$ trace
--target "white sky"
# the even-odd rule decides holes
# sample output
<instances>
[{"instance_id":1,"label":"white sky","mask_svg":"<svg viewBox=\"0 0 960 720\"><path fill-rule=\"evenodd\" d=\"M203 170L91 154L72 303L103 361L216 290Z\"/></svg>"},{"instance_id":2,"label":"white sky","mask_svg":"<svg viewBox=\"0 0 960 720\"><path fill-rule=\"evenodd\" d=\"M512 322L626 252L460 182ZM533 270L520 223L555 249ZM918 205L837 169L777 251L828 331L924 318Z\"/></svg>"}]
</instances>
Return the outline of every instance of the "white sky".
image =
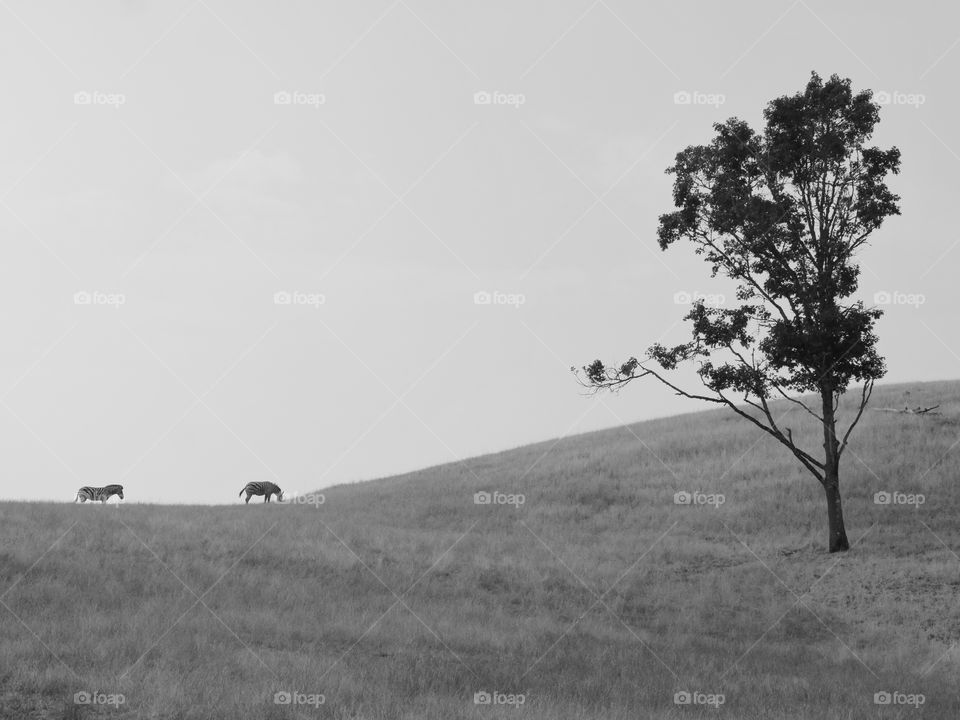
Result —
<instances>
[{"instance_id":1,"label":"white sky","mask_svg":"<svg viewBox=\"0 0 960 720\"><path fill-rule=\"evenodd\" d=\"M654 239L658 215L672 209L667 167L678 149L710 139L711 123L736 115L758 127L767 100L803 89L811 70L853 78L855 88L923 96L920 103L885 106L876 143L902 148L902 217L892 219L863 255L862 297L881 291L922 294L923 305L892 305L879 327L891 382L958 377L956 184L960 147L956 80L960 57L956 12L937 3L746 2L742 3L484 2L253 3L218 0L164 2L40 3L6 0L0 6L0 235L1 241L0 498L70 499L81 484L123 483L128 501L233 502L246 481L269 479L292 491L390 474L548 438L700 407L651 385L635 385L616 397L584 398L568 367L640 354L653 342L686 340L676 292L731 293L684 244L662 254ZM475 291L523 294L523 305L476 305ZM276 292L324 295L323 306L275 304ZM479 91L523 95L520 106L473 103ZM725 96L721 105L674 103L679 91ZM292 104L275 104L277 92L299 92ZM75 304L77 292L99 293L91 304ZM120 307L97 303L122 293Z\"/></svg>"}]
</instances>

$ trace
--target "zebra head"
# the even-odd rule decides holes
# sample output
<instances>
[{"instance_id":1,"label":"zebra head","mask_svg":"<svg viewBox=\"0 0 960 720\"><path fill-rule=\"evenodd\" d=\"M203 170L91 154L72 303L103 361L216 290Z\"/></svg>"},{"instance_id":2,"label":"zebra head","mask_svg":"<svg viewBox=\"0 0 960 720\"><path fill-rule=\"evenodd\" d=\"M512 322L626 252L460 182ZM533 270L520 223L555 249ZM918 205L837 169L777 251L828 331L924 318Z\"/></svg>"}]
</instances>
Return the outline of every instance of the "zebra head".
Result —
<instances>
[{"instance_id":1,"label":"zebra head","mask_svg":"<svg viewBox=\"0 0 960 720\"><path fill-rule=\"evenodd\" d=\"M117 494L120 499L124 499L123 488L122 484L117 486L119 488Z\"/></svg>"}]
</instances>

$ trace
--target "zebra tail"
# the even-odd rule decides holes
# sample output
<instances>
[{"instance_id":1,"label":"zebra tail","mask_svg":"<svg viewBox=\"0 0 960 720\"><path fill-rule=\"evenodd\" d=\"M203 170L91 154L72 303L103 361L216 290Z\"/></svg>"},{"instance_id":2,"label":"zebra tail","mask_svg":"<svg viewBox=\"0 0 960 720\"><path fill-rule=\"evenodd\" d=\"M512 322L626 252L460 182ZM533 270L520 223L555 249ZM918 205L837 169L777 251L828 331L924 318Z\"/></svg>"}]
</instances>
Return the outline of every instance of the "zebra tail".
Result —
<instances>
[{"instance_id":1,"label":"zebra tail","mask_svg":"<svg viewBox=\"0 0 960 720\"><path fill-rule=\"evenodd\" d=\"M241 490L238 496L239 497L243 495L244 491L247 488L245 488Z\"/></svg>"}]
</instances>

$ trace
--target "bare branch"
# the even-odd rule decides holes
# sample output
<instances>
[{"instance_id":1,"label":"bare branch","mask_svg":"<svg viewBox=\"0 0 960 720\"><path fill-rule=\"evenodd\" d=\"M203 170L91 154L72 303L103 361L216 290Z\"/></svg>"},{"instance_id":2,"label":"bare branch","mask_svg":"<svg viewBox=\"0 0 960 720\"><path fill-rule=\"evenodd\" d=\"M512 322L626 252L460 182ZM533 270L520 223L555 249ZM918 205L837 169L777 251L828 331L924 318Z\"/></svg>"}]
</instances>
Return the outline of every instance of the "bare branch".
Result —
<instances>
[{"instance_id":1,"label":"bare branch","mask_svg":"<svg viewBox=\"0 0 960 720\"><path fill-rule=\"evenodd\" d=\"M841 444L837 453L838 461L848 443L848 438L859 421L871 396L874 385L874 380L867 380L864 384L861 394L861 398L857 414L845 433Z\"/></svg>"}]
</instances>

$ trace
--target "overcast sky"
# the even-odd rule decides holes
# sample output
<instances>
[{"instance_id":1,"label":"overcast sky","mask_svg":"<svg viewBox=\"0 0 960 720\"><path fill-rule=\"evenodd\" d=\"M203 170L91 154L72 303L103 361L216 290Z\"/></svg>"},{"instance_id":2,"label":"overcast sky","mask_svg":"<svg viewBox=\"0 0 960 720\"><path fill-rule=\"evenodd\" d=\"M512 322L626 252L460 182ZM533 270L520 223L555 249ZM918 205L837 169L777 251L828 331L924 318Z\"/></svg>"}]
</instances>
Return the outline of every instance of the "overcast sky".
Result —
<instances>
[{"instance_id":1,"label":"overcast sky","mask_svg":"<svg viewBox=\"0 0 960 720\"><path fill-rule=\"evenodd\" d=\"M891 382L960 377L955 179L960 165L958 18L941 4L792 2L634 3L625 0L455 3L446 1L253 3L219 0L157 2L47 3L0 2L0 234L1 240L0 497L70 500L80 485L125 484L128 501L231 503L249 480L273 480L289 492L382 476L572 433L701 408L650 385L635 385L617 396L584 398L569 366L642 354L651 343L686 340L677 293L734 294L682 243L663 254L654 240L658 214L671 210L671 178L663 173L678 149L710 139L712 123L737 115L758 128L766 101L802 90L813 70L889 94L875 142L902 149L902 174L891 183L902 196L902 217L891 219L863 254L862 297L898 292L878 328Z\"/></svg>"}]
</instances>

